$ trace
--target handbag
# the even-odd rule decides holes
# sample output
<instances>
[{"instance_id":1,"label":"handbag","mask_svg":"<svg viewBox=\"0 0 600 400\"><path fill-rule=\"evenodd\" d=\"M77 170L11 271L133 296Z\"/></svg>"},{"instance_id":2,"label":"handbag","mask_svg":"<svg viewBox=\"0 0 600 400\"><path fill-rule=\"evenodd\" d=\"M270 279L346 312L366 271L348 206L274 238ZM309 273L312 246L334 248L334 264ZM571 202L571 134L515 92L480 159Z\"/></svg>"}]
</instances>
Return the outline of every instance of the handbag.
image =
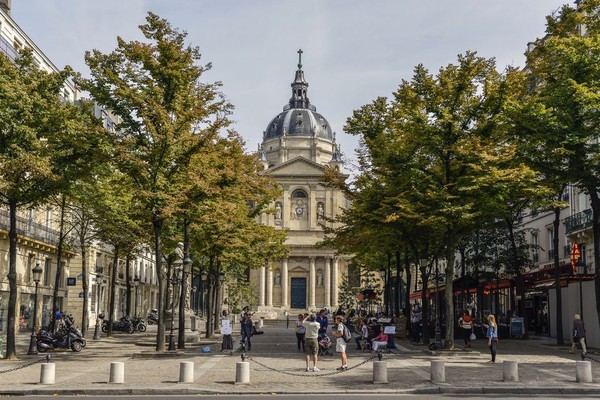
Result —
<instances>
[{"instance_id":1,"label":"handbag","mask_svg":"<svg viewBox=\"0 0 600 400\"><path fill-rule=\"evenodd\" d=\"M472 341L476 340L476 335L473 333L471 333L470 338L471 342Z\"/></svg>"}]
</instances>

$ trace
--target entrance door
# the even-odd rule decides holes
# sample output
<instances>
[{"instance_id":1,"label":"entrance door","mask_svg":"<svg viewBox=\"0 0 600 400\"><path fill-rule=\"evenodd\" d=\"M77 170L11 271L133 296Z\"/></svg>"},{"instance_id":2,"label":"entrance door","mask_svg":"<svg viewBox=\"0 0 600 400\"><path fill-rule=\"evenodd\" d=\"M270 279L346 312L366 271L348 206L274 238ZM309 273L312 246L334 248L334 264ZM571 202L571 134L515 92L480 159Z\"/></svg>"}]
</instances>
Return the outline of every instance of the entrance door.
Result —
<instances>
[{"instance_id":1,"label":"entrance door","mask_svg":"<svg viewBox=\"0 0 600 400\"><path fill-rule=\"evenodd\" d=\"M306 278L291 278L291 308L298 309L306 309Z\"/></svg>"}]
</instances>

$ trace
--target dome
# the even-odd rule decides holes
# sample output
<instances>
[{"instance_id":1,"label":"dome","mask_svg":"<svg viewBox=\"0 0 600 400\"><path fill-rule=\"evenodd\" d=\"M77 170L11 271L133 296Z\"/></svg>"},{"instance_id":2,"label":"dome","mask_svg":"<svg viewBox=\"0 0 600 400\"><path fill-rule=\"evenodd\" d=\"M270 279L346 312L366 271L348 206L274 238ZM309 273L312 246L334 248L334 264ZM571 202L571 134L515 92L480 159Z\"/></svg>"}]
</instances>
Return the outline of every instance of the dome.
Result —
<instances>
[{"instance_id":1,"label":"dome","mask_svg":"<svg viewBox=\"0 0 600 400\"><path fill-rule=\"evenodd\" d=\"M299 62L294 81L291 85L292 89L292 96L282 112L270 121L264 134L263 140L285 136L314 136L329 140L333 140L333 135L328 121L320 114L316 112L316 107L311 104L307 96L308 83L305 81L301 61L302 50L299 50Z\"/></svg>"},{"instance_id":2,"label":"dome","mask_svg":"<svg viewBox=\"0 0 600 400\"><path fill-rule=\"evenodd\" d=\"M330 140L334 138L328 121L320 114L315 111L314 107L310 108L288 108L279 114L269 123L265 132L264 139L270 139L286 135L291 136L315 136Z\"/></svg>"}]
</instances>

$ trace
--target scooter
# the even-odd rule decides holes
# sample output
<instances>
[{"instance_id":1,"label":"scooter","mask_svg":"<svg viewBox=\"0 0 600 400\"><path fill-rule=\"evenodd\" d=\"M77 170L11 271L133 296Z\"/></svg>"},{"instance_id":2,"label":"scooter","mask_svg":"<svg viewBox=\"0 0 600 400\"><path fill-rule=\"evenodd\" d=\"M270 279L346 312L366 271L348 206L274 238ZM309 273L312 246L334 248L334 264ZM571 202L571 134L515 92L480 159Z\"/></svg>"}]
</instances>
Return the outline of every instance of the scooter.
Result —
<instances>
[{"instance_id":1,"label":"scooter","mask_svg":"<svg viewBox=\"0 0 600 400\"><path fill-rule=\"evenodd\" d=\"M52 334L44 330L40 330L37 334L37 348L38 352L45 352L49 350L56 349L69 348L74 352L79 352L84 346L84 341L80 334L77 333L75 329L68 329L68 331L55 334Z\"/></svg>"},{"instance_id":2,"label":"scooter","mask_svg":"<svg viewBox=\"0 0 600 400\"><path fill-rule=\"evenodd\" d=\"M150 313L148 314L147 321L148 325L158 324L158 310L156 309L152 309Z\"/></svg>"},{"instance_id":3,"label":"scooter","mask_svg":"<svg viewBox=\"0 0 600 400\"><path fill-rule=\"evenodd\" d=\"M131 320L126 316L117 321L113 322L112 331L122 331L132 334L135 330L134 326ZM103 320L101 328L102 332L107 333L109 330L109 320Z\"/></svg>"},{"instance_id":4,"label":"scooter","mask_svg":"<svg viewBox=\"0 0 600 400\"><path fill-rule=\"evenodd\" d=\"M132 319L132 323L134 327L134 331L136 329L140 331L141 332L145 332L147 328L143 320L139 317L135 317Z\"/></svg>"}]
</instances>

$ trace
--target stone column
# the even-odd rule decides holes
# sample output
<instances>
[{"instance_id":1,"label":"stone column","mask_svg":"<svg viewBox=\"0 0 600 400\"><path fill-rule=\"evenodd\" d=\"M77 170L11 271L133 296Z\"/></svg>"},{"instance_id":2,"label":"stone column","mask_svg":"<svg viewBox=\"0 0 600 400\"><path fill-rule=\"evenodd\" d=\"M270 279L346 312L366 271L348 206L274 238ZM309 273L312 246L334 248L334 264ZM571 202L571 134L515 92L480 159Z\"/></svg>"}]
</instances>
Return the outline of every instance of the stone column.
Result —
<instances>
[{"instance_id":1,"label":"stone column","mask_svg":"<svg viewBox=\"0 0 600 400\"><path fill-rule=\"evenodd\" d=\"M311 193L310 191L309 200L309 206L308 204L309 210L308 209L309 216L308 220L309 222L309 229L315 229L317 226L316 203L316 185L311 185L309 186Z\"/></svg>"},{"instance_id":2,"label":"stone column","mask_svg":"<svg viewBox=\"0 0 600 400\"><path fill-rule=\"evenodd\" d=\"M338 258L334 257L332 261L333 261L332 270L331 272L332 276L332 306L333 308L337 308L338 304L338 284L339 286L338 279Z\"/></svg>"},{"instance_id":3,"label":"stone column","mask_svg":"<svg viewBox=\"0 0 600 400\"><path fill-rule=\"evenodd\" d=\"M273 306L273 271L270 267L267 271L267 278L266 289L267 297L266 304L269 308Z\"/></svg>"},{"instance_id":4,"label":"stone column","mask_svg":"<svg viewBox=\"0 0 600 400\"><path fill-rule=\"evenodd\" d=\"M332 258L328 256L325 260L324 278L323 282L324 286L324 308L331 308L331 264Z\"/></svg>"},{"instance_id":5,"label":"stone column","mask_svg":"<svg viewBox=\"0 0 600 400\"><path fill-rule=\"evenodd\" d=\"M283 185L283 191L282 208L283 206L282 215L282 224L283 228L289 228L290 224L291 203L290 198L289 189L289 185Z\"/></svg>"},{"instance_id":6,"label":"stone column","mask_svg":"<svg viewBox=\"0 0 600 400\"><path fill-rule=\"evenodd\" d=\"M259 270L259 288L258 305L259 307L265 305L265 266L261 266Z\"/></svg>"},{"instance_id":7,"label":"stone column","mask_svg":"<svg viewBox=\"0 0 600 400\"><path fill-rule=\"evenodd\" d=\"M315 257L310 257L310 261L309 278L310 281L309 285L309 309L311 310L315 308L316 279L315 262Z\"/></svg>"},{"instance_id":8,"label":"stone column","mask_svg":"<svg viewBox=\"0 0 600 400\"><path fill-rule=\"evenodd\" d=\"M287 258L282 261L282 263L281 284L282 296L281 303L283 308L288 308L289 306L288 297L289 299L288 286L288 260Z\"/></svg>"}]
</instances>

